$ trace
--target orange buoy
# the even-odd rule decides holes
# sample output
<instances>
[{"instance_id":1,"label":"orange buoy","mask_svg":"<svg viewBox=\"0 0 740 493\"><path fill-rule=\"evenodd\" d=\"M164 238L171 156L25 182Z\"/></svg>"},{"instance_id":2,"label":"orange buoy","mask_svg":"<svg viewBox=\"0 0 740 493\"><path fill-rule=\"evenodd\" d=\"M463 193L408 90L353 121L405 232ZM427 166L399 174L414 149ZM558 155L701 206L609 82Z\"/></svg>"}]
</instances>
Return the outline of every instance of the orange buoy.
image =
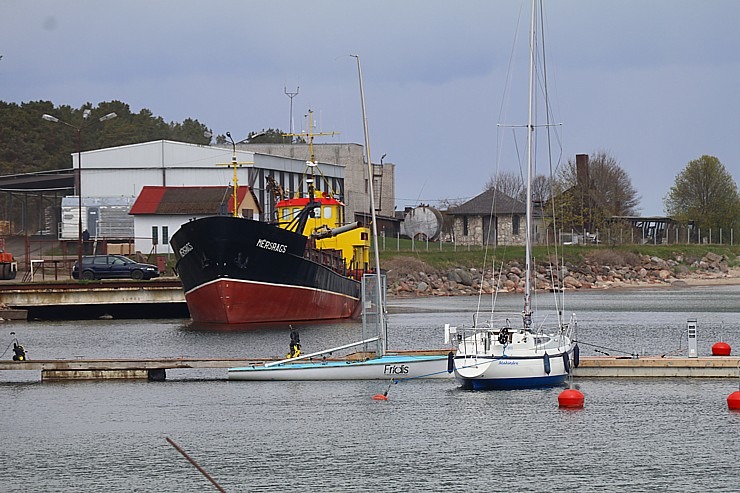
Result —
<instances>
[{"instance_id":1,"label":"orange buoy","mask_svg":"<svg viewBox=\"0 0 740 493\"><path fill-rule=\"evenodd\" d=\"M727 397L727 399L728 409L733 410L740 410L740 391L736 391L732 393Z\"/></svg>"},{"instance_id":2,"label":"orange buoy","mask_svg":"<svg viewBox=\"0 0 740 493\"><path fill-rule=\"evenodd\" d=\"M584 404L584 395L579 391L575 389L566 389L560 393L558 397L559 407L562 408L583 408Z\"/></svg>"},{"instance_id":3,"label":"orange buoy","mask_svg":"<svg viewBox=\"0 0 740 493\"><path fill-rule=\"evenodd\" d=\"M729 356L731 353L731 346L725 342L716 342L712 347L712 356Z\"/></svg>"},{"instance_id":4,"label":"orange buoy","mask_svg":"<svg viewBox=\"0 0 740 493\"><path fill-rule=\"evenodd\" d=\"M388 397L386 395L382 394L376 394L371 398L374 400L387 401L388 399Z\"/></svg>"}]
</instances>

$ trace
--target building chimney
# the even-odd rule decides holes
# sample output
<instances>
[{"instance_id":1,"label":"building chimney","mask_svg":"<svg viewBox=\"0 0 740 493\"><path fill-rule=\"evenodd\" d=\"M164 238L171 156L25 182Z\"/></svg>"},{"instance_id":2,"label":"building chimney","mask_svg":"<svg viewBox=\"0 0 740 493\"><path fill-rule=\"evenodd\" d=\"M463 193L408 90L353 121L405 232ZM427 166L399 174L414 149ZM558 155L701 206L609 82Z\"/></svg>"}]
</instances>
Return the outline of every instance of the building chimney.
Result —
<instances>
[{"instance_id":1,"label":"building chimney","mask_svg":"<svg viewBox=\"0 0 740 493\"><path fill-rule=\"evenodd\" d=\"M576 154L576 167L577 181L579 185L584 186L588 186L589 182L589 158L587 154Z\"/></svg>"}]
</instances>

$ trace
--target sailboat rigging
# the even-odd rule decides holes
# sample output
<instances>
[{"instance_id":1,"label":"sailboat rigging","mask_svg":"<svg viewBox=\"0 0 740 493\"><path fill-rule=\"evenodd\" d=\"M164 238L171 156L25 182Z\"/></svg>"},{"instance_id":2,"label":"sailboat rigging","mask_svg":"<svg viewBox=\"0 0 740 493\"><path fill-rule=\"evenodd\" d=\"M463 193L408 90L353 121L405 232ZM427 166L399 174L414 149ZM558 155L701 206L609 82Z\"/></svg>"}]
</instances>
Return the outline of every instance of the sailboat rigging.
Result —
<instances>
[{"instance_id":1,"label":"sailboat rigging","mask_svg":"<svg viewBox=\"0 0 740 493\"><path fill-rule=\"evenodd\" d=\"M529 47L529 78L527 144L526 220L525 229L525 283L520 327L513 327L507 318L504 324L496 324L493 319L484 323L476 313L473 327L460 329L446 325L445 338L456 342L458 347L454 360L455 376L463 388L474 390L527 388L560 385L565 381L569 373L573 356L577 349L572 339L577 324L574 315L567 324L558 313L556 326L548 330L534 324L532 301L533 291L533 191L535 158L534 139L537 126L535 120L535 79L537 7L541 0L532 0Z\"/></svg>"},{"instance_id":2,"label":"sailboat rigging","mask_svg":"<svg viewBox=\"0 0 740 493\"><path fill-rule=\"evenodd\" d=\"M364 336L372 319L374 335L357 342L292 358L228 370L228 379L233 380L384 380L420 378L447 378L451 376L450 353L438 351L400 351L391 353L387 352L387 323L385 299L385 278L380 268L377 222L372 175L372 167L362 74L359 55L350 55L356 58L362 107L363 126L368 176L375 268L375 274L364 273L362 280L361 299ZM373 341L377 345L374 354L364 350L345 358L327 359L333 352L354 347L366 348Z\"/></svg>"}]
</instances>

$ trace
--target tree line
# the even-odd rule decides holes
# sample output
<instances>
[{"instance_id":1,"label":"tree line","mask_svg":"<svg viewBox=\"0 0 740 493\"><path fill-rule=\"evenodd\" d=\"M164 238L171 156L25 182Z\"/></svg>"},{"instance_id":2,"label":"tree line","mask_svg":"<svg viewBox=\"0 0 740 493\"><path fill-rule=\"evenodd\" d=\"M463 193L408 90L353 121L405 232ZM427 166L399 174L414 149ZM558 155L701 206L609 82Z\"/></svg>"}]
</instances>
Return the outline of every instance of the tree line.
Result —
<instances>
[{"instance_id":1,"label":"tree line","mask_svg":"<svg viewBox=\"0 0 740 493\"><path fill-rule=\"evenodd\" d=\"M161 117L156 116L148 109L144 108L137 113L132 112L128 104L116 100L108 102L100 102L96 108L90 102L77 109L67 105L55 106L51 101L32 101L19 104L0 101L0 119L4 129L0 136L0 175L71 168L70 154L77 150L77 133L74 127L81 128L81 151L166 139L197 144L210 144L209 130L205 125L194 119L187 119L182 122L167 122ZM62 125L43 120L43 114L48 114L69 125ZM98 122L98 118L113 112L117 114L117 118L104 122ZM86 110L90 115L85 117Z\"/></svg>"},{"instance_id":2,"label":"tree line","mask_svg":"<svg viewBox=\"0 0 740 493\"><path fill-rule=\"evenodd\" d=\"M126 145L159 140L170 140L208 146L213 140L218 144L230 144L225 135L213 135L211 129L197 120L188 118L181 122L166 122L162 117L154 115L151 110L144 108L137 113L131 111L129 104L114 100L100 103L95 107L89 102L76 109L68 105L55 106L51 101L32 101L19 104L0 101L0 120L2 127L0 134L0 174L4 175L71 168L70 154L77 151L77 133L74 127L81 128L81 151ZM248 140L252 143L270 143L291 142L290 137L285 137L281 130L271 128L257 132L250 132ZM68 125L42 120L44 113L56 118ZM116 118L100 123L99 118L115 112Z\"/></svg>"}]
</instances>

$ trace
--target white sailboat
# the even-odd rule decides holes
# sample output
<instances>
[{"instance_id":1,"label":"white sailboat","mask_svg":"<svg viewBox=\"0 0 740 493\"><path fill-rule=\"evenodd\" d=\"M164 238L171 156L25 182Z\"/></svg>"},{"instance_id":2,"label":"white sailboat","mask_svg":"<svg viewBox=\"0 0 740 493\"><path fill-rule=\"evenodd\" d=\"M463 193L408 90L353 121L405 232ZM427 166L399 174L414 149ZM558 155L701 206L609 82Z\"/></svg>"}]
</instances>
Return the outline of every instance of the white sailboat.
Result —
<instances>
[{"instance_id":1,"label":"white sailboat","mask_svg":"<svg viewBox=\"0 0 740 493\"><path fill-rule=\"evenodd\" d=\"M369 189L376 274L364 274L362 282L362 304L363 332L372 331L375 335L358 342L282 360L228 369L228 380L273 381L312 380L395 380L425 378L452 378L452 353L445 351L408 351L388 352L386 347L387 337L387 323L385 297L385 276L380 274L380 265L375 202L372 178L373 174L370 154L369 139L361 68L359 56L353 55L357 62L362 110ZM363 347L361 351L344 358L331 358L326 356L353 347ZM368 345L374 343L376 347L374 353L367 350Z\"/></svg>"},{"instance_id":2,"label":"white sailboat","mask_svg":"<svg viewBox=\"0 0 740 493\"><path fill-rule=\"evenodd\" d=\"M456 379L464 389L476 390L525 388L555 386L564 383L569 373L572 358L578 352L573 340L576 321L573 315L569 322L564 322L560 310L557 314L557 324L550 328L535 324L532 307L533 283L532 261L533 223L534 135L536 128L534 112L536 6L537 0L532 0L532 8L530 29L529 110L527 129L527 185L526 189L525 274L524 303L520 325L512 326L508 319L503 324L495 322L493 312L487 321L479 313L475 318L473 327L459 329L445 325L445 339L454 341L458 345L453 367Z\"/></svg>"}]
</instances>

